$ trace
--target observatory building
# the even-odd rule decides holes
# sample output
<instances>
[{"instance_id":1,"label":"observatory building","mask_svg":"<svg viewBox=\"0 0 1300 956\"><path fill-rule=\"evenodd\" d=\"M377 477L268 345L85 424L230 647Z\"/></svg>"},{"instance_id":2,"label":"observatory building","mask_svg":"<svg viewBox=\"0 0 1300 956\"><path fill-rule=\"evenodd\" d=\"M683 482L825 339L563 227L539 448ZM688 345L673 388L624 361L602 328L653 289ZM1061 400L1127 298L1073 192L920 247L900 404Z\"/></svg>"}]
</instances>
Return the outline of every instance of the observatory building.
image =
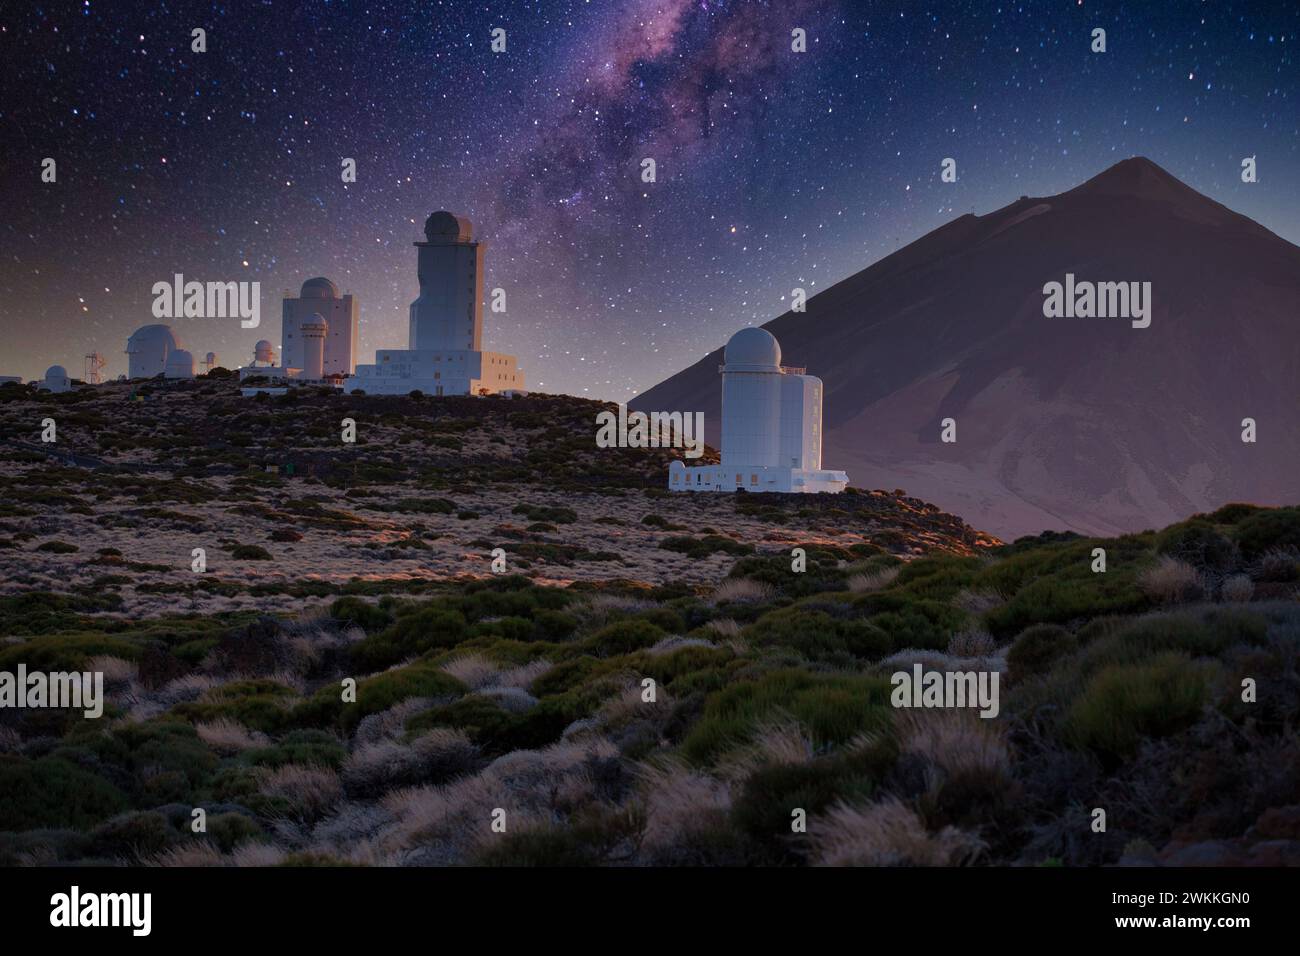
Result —
<instances>
[{"instance_id":1,"label":"observatory building","mask_svg":"<svg viewBox=\"0 0 1300 956\"><path fill-rule=\"evenodd\" d=\"M170 379L191 379L195 377L195 365L192 353L184 349L176 349L168 352L164 372L164 377Z\"/></svg>"},{"instance_id":2,"label":"observatory building","mask_svg":"<svg viewBox=\"0 0 1300 956\"><path fill-rule=\"evenodd\" d=\"M297 299L287 296L283 299L281 362L286 368L302 370L301 378L319 380L329 376L348 376L353 375L357 354L359 304L351 294L340 296L337 288L328 278L319 277L306 280ZM308 349L315 349L319 344L322 360L319 370L314 369L308 358ZM324 335L314 328L309 334L303 330L307 323L314 325L324 323Z\"/></svg>"},{"instance_id":3,"label":"observatory building","mask_svg":"<svg viewBox=\"0 0 1300 956\"><path fill-rule=\"evenodd\" d=\"M426 240L414 243L418 250L419 297L410 305L408 348L401 350L377 350L374 365L359 365L345 384L347 390L359 389L370 394L405 394L417 390L432 395L481 395L525 390L525 380L513 355L482 351L483 322L482 307L484 244L473 240L470 220L441 210L429 216L424 229Z\"/></svg>"},{"instance_id":4,"label":"observatory building","mask_svg":"<svg viewBox=\"0 0 1300 956\"><path fill-rule=\"evenodd\" d=\"M670 463L668 488L674 491L825 492L842 493L849 480L846 472L822 470L822 381L800 369L781 366L781 349L775 337L765 329L754 327L735 332L725 347L722 392L721 464L689 467L679 460Z\"/></svg>"},{"instance_id":5,"label":"observatory building","mask_svg":"<svg viewBox=\"0 0 1300 956\"><path fill-rule=\"evenodd\" d=\"M60 365L53 365L47 369L43 379L39 383L39 389L54 392L65 392L71 390L71 380L65 368Z\"/></svg>"},{"instance_id":6,"label":"observatory building","mask_svg":"<svg viewBox=\"0 0 1300 956\"><path fill-rule=\"evenodd\" d=\"M170 326L162 324L152 324L141 327L129 337L125 351L129 358L128 377L132 379L141 378L152 378L167 371L169 357L171 353L181 349L180 342ZM190 377L192 377L192 356Z\"/></svg>"}]
</instances>

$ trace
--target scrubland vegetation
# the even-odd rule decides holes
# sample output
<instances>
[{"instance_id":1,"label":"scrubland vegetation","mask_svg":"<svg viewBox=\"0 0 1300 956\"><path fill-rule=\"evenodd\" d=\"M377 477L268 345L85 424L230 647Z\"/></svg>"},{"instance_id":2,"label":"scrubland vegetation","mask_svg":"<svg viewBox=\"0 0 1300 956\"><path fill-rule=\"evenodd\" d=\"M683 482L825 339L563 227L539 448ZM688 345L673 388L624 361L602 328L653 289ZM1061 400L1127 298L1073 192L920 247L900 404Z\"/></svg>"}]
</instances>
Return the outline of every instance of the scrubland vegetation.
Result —
<instances>
[{"instance_id":1,"label":"scrubland vegetation","mask_svg":"<svg viewBox=\"0 0 1300 956\"><path fill-rule=\"evenodd\" d=\"M5 711L0 720L0 864L91 862L161 865L1087 865L1123 862L1300 863L1300 510L1232 505L1167 529L1100 541L1056 534L960 553L790 539L717 547L709 534L668 536L663 544L688 562L720 550L732 569L716 586L610 580L541 587L520 574L436 582L420 595L349 593L297 614L165 615L137 621L114 614L114 593L27 593L0 597L0 666L103 671L109 700L102 720L59 711ZM969 711L894 709L888 676L919 661L930 669L999 671L1002 713L986 721ZM570 515L522 503L522 519L562 527ZM778 526L789 508L740 500ZM648 526L666 531L674 516L668 500ZM191 832L192 808L206 809L207 833ZM807 571L792 573L790 550L805 547ZM1089 827L1094 807L1108 815L1104 834ZM807 833L791 832L793 811L807 813ZM341 697L344 679L356 679L355 703ZM1106 572L1092 571L1097 547L1106 549ZM494 810L504 810L505 833L493 831ZM1245 679L1255 682L1254 702L1242 700Z\"/></svg>"}]
</instances>

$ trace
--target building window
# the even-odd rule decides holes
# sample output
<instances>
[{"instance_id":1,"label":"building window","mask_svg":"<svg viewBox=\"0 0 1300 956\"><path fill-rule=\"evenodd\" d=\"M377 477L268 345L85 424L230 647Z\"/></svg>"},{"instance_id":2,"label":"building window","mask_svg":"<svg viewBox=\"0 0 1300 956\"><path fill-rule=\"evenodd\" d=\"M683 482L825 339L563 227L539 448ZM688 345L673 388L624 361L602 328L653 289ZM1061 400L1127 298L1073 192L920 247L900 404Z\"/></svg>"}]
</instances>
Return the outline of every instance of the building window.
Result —
<instances>
[{"instance_id":1,"label":"building window","mask_svg":"<svg viewBox=\"0 0 1300 956\"><path fill-rule=\"evenodd\" d=\"M750 474L750 485L758 485L758 478L757 474Z\"/></svg>"},{"instance_id":2,"label":"building window","mask_svg":"<svg viewBox=\"0 0 1300 956\"><path fill-rule=\"evenodd\" d=\"M735 477L735 482L738 486L743 483L743 477L741 473L737 473Z\"/></svg>"}]
</instances>

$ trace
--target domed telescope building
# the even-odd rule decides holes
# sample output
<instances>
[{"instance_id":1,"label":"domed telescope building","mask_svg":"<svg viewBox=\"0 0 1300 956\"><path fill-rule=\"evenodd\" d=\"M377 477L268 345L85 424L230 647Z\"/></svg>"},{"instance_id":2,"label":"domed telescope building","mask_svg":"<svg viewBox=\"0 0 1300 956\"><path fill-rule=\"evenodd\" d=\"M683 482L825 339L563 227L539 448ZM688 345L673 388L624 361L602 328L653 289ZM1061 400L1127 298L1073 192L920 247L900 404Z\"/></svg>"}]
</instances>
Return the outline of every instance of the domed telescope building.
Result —
<instances>
[{"instance_id":1,"label":"domed telescope building","mask_svg":"<svg viewBox=\"0 0 1300 956\"><path fill-rule=\"evenodd\" d=\"M425 241L416 243L419 295L410 307L407 349L377 350L374 365L359 365L343 387L349 391L359 389L369 394L405 394L418 390L431 395L479 395L523 391L526 383L513 355L482 351L483 335L482 303L485 244L474 240L470 220L446 211L438 211L429 216L424 227Z\"/></svg>"},{"instance_id":2,"label":"domed telescope building","mask_svg":"<svg viewBox=\"0 0 1300 956\"><path fill-rule=\"evenodd\" d=\"M38 389L56 393L70 391L72 386L70 376L64 367L60 365L53 365L48 368L43 379L38 382Z\"/></svg>"},{"instance_id":3,"label":"domed telescope building","mask_svg":"<svg viewBox=\"0 0 1300 956\"><path fill-rule=\"evenodd\" d=\"M167 371L169 355L182 348L180 341L170 326L163 324L150 324L137 329L128 339L126 351L129 361L128 377L132 379L143 378L152 378Z\"/></svg>"},{"instance_id":4,"label":"domed telescope building","mask_svg":"<svg viewBox=\"0 0 1300 956\"><path fill-rule=\"evenodd\" d=\"M280 362L287 369L298 369L302 379L319 380L327 376L349 376L353 374L358 350L359 305L352 294L341 295L335 284L323 276L304 281L298 298L292 298L286 293L282 307L282 338ZM321 355L320 367L316 368L315 351L319 348ZM316 326L324 321L325 333L322 337ZM312 325L310 332L303 332L306 325Z\"/></svg>"},{"instance_id":5,"label":"domed telescope building","mask_svg":"<svg viewBox=\"0 0 1300 956\"><path fill-rule=\"evenodd\" d=\"M668 487L674 491L730 491L806 493L842 492L850 481L844 471L822 470L822 381L800 369L781 366L781 349L775 337L765 329L754 327L738 330L725 346L722 392L721 464L689 467L679 460L670 463Z\"/></svg>"}]
</instances>

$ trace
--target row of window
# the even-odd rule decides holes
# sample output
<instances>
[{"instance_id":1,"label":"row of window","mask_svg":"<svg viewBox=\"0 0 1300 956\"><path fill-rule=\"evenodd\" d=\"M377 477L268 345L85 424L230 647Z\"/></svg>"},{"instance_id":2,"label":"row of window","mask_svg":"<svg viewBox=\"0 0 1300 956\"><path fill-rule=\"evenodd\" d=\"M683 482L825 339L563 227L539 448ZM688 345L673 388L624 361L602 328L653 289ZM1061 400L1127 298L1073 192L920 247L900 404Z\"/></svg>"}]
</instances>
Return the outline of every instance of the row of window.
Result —
<instances>
[{"instance_id":1,"label":"row of window","mask_svg":"<svg viewBox=\"0 0 1300 956\"><path fill-rule=\"evenodd\" d=\"M751 473L749 477L749 483L752 487L758 485L758 474ZM703 485L703 472L695 472L695 485ZM674 472L672 476L672 481L675 485L680 483L681 472ZM744 483L742 474L738 473L735 476L735 482L736 486L740 486ZM720 473L716 475L716 482L721 484L724 476Z\"/></svg>"}]
</instances>

